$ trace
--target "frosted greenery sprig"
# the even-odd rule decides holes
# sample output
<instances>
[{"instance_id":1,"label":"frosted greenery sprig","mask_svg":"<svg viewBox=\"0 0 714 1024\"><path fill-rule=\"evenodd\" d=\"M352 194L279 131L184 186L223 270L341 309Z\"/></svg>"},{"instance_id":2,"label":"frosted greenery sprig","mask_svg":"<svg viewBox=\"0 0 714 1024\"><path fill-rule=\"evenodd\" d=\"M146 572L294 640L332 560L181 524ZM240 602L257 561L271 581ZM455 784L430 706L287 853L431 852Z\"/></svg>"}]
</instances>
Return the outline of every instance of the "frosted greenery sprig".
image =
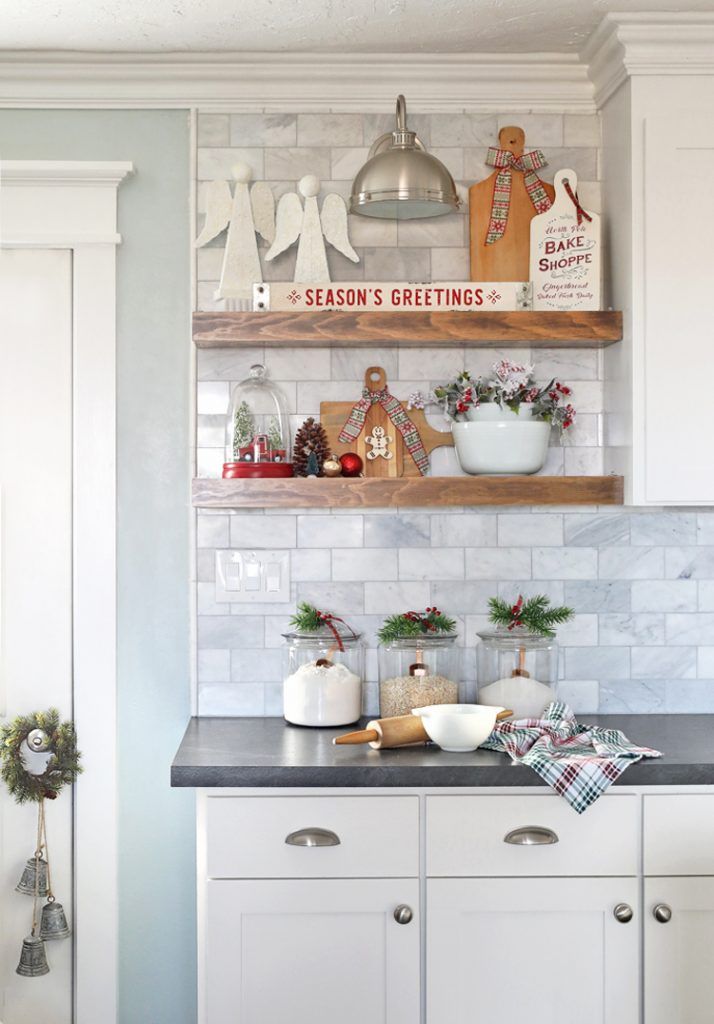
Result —
<instances>
[{"instance_id":1,"label":"frosted greenery sprig","mask_svg":"<svg viewBox=\"0 0 714 1024\"><path fill-rule=\"evenodd\" d=\"M407 637L416 637L422 635L434 635L452 633L456 627L455 620L447 616L435 607L427 607L424 613L411 611L391 616L386 619L377 634L380 641L387 642Z\"/></svg>"},{"instance_id":2,"label":"frosted greenery sprig","mask_svg":"<svg viewBox=\"0 0 714 1024\"><path fill-rule=\"evenodd\" d=\"M565 623L573 617L575 610L566 606L551 606L550 601L545 595L537 595L525 601L521 594L513 605L501 598L493 597L489 599L490 619L494 624L512 630L517 627L522 627L531 632L550 638L555 636L555 626Z\"/></svg>"}]
</instances>

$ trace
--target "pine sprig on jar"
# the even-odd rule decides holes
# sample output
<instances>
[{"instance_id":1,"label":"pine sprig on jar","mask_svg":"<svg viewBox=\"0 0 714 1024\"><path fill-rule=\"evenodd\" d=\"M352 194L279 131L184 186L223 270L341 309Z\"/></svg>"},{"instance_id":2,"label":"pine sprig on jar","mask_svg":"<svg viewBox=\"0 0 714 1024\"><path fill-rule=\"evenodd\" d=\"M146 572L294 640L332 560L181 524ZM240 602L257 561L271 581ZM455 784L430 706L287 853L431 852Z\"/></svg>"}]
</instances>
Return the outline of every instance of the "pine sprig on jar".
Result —
<instances>
[{"instance_id":1,"label":"pine sprig on jar","mask_svg":"<svg viewBox=\"0 0 714 1024\"><path fill-rule=\"evenodd\" d=\"M412 611L388 617L384 622L377 635L380 641L385 643L406 637L416 637L422 635L452 634L457 626L455 620L447 616L435 607L427 607L423 613Z\"/></svg>"},{"instance_id":2,"label":"pine sprig on jar","mask_svg":"<svg viewBox=\"0 0 714 1024\"><path fill-rule=\"evenodd\" d=\"M537 595L525 601L520 594L514 605L498 597L489 598L490 619L494 624L512 630L520 626L531 632L550 638L556 636L554 627L570 620L574 614L574 610L566 606L550 606L550 600L544 595Z\"/></svg>"}]
</instances>

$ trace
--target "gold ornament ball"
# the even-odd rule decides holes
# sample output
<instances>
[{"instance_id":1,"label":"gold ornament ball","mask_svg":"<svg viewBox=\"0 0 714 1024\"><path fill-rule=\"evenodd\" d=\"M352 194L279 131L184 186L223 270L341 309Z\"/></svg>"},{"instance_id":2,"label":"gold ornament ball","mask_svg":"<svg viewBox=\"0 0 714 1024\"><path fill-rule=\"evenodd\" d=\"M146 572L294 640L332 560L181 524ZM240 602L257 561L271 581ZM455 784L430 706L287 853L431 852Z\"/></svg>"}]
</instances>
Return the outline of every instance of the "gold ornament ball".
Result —
<instances>
[{"instance_id":1,"label":"gold ornament ball","mask_svg":"<svg viewBox=\"0 0 714 1024\"><path fill-rule=\"evenodd\" d=\"M338 458L333 454L330 458L325 461L323 465L323 471L326 477L336 477L341 475L342 471L342 467Z\"/></svg>"}]
</instances>

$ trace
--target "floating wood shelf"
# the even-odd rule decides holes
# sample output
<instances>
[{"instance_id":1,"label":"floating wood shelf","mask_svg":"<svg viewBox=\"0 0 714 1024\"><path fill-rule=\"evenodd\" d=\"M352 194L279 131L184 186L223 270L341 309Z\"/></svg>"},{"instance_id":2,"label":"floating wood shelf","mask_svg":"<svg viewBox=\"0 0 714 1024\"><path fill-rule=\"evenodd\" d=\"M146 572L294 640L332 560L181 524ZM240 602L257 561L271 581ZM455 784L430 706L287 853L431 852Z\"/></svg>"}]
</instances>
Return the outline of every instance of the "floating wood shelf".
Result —
<instances>
[{"instance_id":1,"label":"floating wood shelf","mask_svg":"<svg viewBox=\"0 0 714 1024\"><path fill-rule=\"evenodd\" d=\"M491 347L506 345L512 347L581 348L601 348L622 339L622 313L618 311L578 312L481 311L475 312L435 312L421 311L301 312L198 312L193 314L193 340L199 348L257 346L275 347L300 345L310 347L325 346L372 347L376 344L410 347L429 345Z\"/></svg>"},{"instance_id":2,"label":"floating wood shelf","mask_svg":"<svg viewBox=\"0 0 714 1024\"><path fill-rule=\"evenodd\" d=\"M206 508L273 508L278 507L357 508L430 506L623 504L623 478L618 476L475 476L471 477L366 478L223 479L201 478L193 480L193 505Z\"/></svg>"}]
</instances>

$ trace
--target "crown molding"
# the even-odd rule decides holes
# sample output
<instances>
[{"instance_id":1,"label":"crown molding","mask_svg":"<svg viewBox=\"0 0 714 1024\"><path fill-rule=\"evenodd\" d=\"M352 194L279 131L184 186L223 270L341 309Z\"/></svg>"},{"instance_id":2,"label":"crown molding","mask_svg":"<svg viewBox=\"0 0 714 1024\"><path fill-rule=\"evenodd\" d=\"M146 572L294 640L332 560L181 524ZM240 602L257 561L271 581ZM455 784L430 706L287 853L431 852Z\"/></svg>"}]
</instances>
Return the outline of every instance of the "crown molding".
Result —
<instances>
[{"instance_id":1,"label":"crown molding","mask_svg":"<svg viewBox=\"0 0 714 1024\"><path fill-rule=\"evenodd\" d=\"M134 171L132 162L92 161L22 161L0 160L0 187L25 187L33 185L46 186L87 187L117 187L125 177Z\"/></svg>"},{"instance_id":2,"label":"crown molding","mask_svg":"<svg viewBox=\"0 0 714 1024\"><path fill-rule=\"evenodd\" d=\"M407 94L411 110L425 112L549 112L594 113L594 90L585 66L576 54L447 54L105 53L0 51L0 107L59 108L200 108L204 110L242 112L392 112L397 93Z\"/></svg>"},{"instance_id":3,"label":"crown molding","mask_svg":"<svg viewBox=\"0 0 714 1024\"><path fill-rule=\"evenodd\" d=\"M701 75L714 74L714 12L686 13L609 13L589 39L581 55L594 86L594 96L597 106L601 107L623 82L630 77L649 75Z\"/></svg>"}]
</instances>

